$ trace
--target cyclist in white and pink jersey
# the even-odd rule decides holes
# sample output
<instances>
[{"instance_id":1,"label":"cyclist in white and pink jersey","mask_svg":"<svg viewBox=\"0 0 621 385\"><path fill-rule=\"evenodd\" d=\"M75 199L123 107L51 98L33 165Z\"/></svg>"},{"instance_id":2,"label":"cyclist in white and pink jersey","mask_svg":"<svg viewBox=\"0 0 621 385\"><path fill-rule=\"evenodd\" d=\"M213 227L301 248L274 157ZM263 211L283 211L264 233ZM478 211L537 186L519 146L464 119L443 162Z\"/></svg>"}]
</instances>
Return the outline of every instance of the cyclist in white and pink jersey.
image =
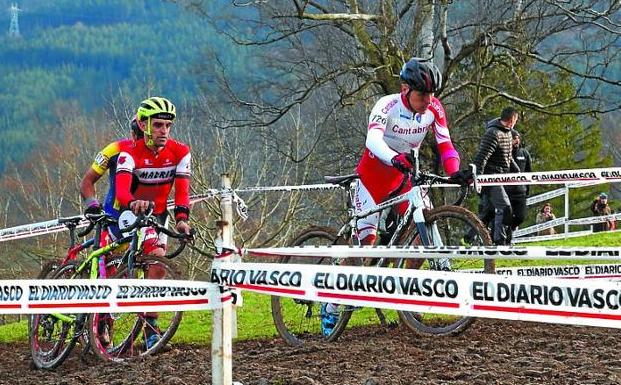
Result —
<instances>
[{"instance_id":1,"label":"cyclist in white and pink jersey","mask_svg":"<svg viewBox=\"0 0 621 385\"><path fill-rule=\"evenodd\" d=\"M433 95L442 85L442 75L432 62L412 57L402 68L400 75L402 81L401 92L383 97L375 105L370 115L365 150L356 170L360 177L356 191L356 209L361 211L385 200L399 187L403 179L403 172L412 171L413 165L409 157L410 150L419 148L429 130L433 133L445 172L455 181L463 183L470 177L466 171L459 171L460 158L451 141L445 112L441 102ZM379 213L360 219L358 223L360 242L364 245L370 245L375 243ZM400 194L412 189L409 181ZM407 203L403 203L399 208L400 214L404 213Z\"/></svg>"},{"instance_id":2,"label":"cyclist in white and pink jersey","mask_svg":"<svg viewBox=\"0 0 621 385\"><path fill-rule=\"evenodd\" d=\"M401 92L383 97L375 104L370 115L365 150L356 170L359 176L355 193L355 205L358 212L368 209L388 199L392 193L399 188L406 172L413 170L413 165L409 155L412 149L418 149L428 131L433 131L445 172L457 184L468 184L472 178L472 173L468 171L459 171L460 158L451 141L444 108L434 94L441 87L442 77L434 62L412 58L401 68L400 77L402 81ZM358 220L359 239L362 246L375 244L380 212ZM320 308L322 334L330 336L338 320L338 304L324 303ZM400 214L404 214L408 202L405 202L397 208ZM412 187L409 181L399 193L408 192Z\"/></svg>"}]
</instances>

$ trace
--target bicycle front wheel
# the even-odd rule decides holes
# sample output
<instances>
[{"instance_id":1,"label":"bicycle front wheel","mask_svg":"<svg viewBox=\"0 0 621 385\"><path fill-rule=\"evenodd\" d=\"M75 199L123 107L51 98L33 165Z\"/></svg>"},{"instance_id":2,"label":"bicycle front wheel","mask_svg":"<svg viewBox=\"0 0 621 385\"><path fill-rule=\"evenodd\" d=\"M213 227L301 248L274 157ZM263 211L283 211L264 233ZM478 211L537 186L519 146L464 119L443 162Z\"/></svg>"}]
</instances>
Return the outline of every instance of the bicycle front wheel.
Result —
<instances>
[{"instance_id":1,"label":"bicycle front wheel","mask_svg":"<svg viewBox=\"0 0 621 385\"><path fill-rule=\"evenodd\" d=\"M322 336L326 341L335 341L345 329L352 313L351 307L342 305L338 306L307 300L276 296L271 296L271 303L272 316L278 333L289 345L296 346L302 345L304 341ZM336 244L337 240L337 231L331 228L323 227L311 227L300 234L292 241L291 246L326 246ZM326 257L302 257L284 256L277 262L285 264L338 264L338 259ZM322 306L331 306L331 313L336 319L334 326L328 333L323 333L321 316Z\"/></svg>"},{"instance_id":2,"label":"bicycle front wheel","mask_svg":"<svg viewBox=\"0 0 621 385\"><path fill-rule=\"evenodd\" d=\"M492 242L488 231L475 214L462 207L456 206L442 206L426 212L425 216L426 224L425 229L430 245L441 246L458 246L462 245L479 246L491 246ZM403 323L412 330L421 335L456 335L464 331L474 322L474 318L469 317L432 313L424 313L400 311L399 315ZM495 269L495 261L490 259L473 258L471 259L403 259L398 262L399 268L411 268L418 269L441 270L494 273ZM400 241L401 245L421 245L425 237L421 237L414 223L403 233Z\"/></svg>"},{"instance_id":3,"label":"bicycle front wheel","mask_svg":"<svg viewBox=\"0 0 621 385\"><path fill-rule=\"evenodd\" d=\"M71 352L83 330L85 315L67 314L37 314L29 317L29 344L32 360L35 367L41 369L52 369L59 366ZM78 267L76 263L70 262L62 266L56 261L50 261L42 270L38 279L74 279Z\"/></svg>"},{"instance_id":4,"label":"bicycle front wheel","mask_svg":"<svg viewBox=\"0 0 621 385\"><path fill-rule=\"evenodd\" d=\"M87 322L89 337L92 349L96 356L107 361L120 362L160 352L174 335L182 319L182 311L172 312L146 313L99 313L91 314ZM131 274L128 271L127 265L122 265L112 278L123 279L145 279L150 270L150 276L156 276L160 279L178 279L178 275L174 268L163 259L153 256L143 256L135 264Z\"/></svg>"}]
</instances>

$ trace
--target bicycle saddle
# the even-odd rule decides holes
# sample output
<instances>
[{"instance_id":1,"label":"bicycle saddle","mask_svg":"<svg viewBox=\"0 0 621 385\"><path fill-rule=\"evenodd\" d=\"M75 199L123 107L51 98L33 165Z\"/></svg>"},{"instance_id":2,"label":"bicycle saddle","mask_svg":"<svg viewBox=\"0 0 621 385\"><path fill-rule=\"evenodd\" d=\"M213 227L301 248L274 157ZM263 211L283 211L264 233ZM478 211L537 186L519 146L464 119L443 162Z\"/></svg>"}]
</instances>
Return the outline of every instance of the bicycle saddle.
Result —
<instances>
[{"instance_id":1,"label":"bicycle saddle","mask_svg":"<svg viewBox=\"0 0 621 385\"><path fill-rule=\"evenodd\" d=\"M359 175L355 174L348 174L350 175L340 176L324 176L324 180L328 183L334 184L336 185L340 185L344 187L347 187L351 181L352 181L359 178Z\"/></svg>"}]
</instances>

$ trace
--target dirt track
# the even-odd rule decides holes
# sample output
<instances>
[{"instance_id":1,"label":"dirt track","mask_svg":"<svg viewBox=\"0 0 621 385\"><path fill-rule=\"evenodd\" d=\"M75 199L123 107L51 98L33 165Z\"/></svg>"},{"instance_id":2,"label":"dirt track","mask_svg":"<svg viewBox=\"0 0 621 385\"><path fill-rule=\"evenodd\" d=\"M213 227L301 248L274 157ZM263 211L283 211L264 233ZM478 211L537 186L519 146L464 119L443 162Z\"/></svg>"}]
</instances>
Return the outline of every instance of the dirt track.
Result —
<instances>
[{"instance_id":1,"label":"dirt track","mask_svg":"<svg viewBox=\"0 0 621 385\"><path fill-rule=\"evenodd\" d=\"M480 320L461 336L440 338L420 338L401 327L382 328L378 326L347 331L338 343L313 342L301 348L291 348L278 339L274 340L241 342L234 344L234 380L247 385L292 385L347 384L363 385L390 384L621 384L621 336L617 330L588 327L576 327L502 321ZM62 384L66 385L89 384L160 384L169 385L210 384L210 347L175 346L172 351L138 362L125 365L101 363L89 355L84 362L75 354L54 372L31 370L27 345L2 345L0 347L0 384Z\"/></svg>"}]
</instances>

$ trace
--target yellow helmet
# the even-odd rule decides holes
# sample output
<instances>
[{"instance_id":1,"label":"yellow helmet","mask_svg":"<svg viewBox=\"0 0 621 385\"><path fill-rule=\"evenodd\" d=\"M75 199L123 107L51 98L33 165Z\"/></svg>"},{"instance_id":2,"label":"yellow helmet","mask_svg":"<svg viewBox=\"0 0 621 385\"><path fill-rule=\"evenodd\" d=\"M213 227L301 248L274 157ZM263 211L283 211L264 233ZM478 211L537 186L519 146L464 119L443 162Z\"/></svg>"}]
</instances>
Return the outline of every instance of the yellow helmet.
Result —
<instances>
[{"instance_id":1,"label":"yellow helmet","mask_svg":"<svg viewBox=\"0 0 621 385\"><path fill-rule=\"evenodd\" d=\"M174 120L176 116L176 110L174 104L169 101L168 99L160 97L152 97L142 101L137 111L137 116L138 120L144 120L148 118L156 118L170 120Z\"/></svg>"},{"instance_id":2,"label":"yellow helmet","mask_svg":"<svg viewBox=\"0 0 621 385\"><path fill-rule=\"evenodd\" d=\"M147 124L143 134L147 140L146 142L148 146L153 146L154 142L152 136L152 119L157 119L174 120L176 116L176 109L173 103L168 100L168 99L160 97L151 97L141 102L136 114L137 120L142 121L147 120Z\"/></svg>"}]
</instances>

